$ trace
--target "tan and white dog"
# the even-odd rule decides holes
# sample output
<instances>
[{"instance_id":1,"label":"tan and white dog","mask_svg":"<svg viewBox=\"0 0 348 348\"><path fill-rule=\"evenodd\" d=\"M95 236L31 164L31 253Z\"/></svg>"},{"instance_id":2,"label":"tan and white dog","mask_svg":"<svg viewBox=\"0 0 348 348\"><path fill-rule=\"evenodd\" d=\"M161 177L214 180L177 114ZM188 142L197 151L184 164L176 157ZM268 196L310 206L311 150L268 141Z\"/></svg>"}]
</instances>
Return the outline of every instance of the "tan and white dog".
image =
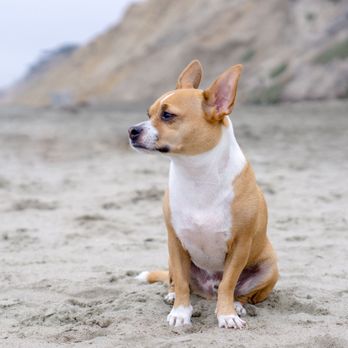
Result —
<instances>
[{"instance_id":1,"label":"tan and white dog","mask_svg":"<svg viewBox=\"0 0 348 348\"><path fill-rule=\"evenodd\" d=\"M247 324L239 317L246 313L243 304L249 302L254 304L266 299L277 281L278 275L276 256L267 235L267 207L262 193L255 180L254 172L242 152L236 140L229 116L235 102L238 81L242 70L242 65L232 66L217 78L207 90L197 89L202 78L202 67L198 60L193 60L183 71L178 78L176 89L165 94L155 101L148 111L149 120L136 125L128 129L131 147L148 152L161 152L170 158L169 186L164 196L163 209L168 235L169 261L169 271L143 272L137 278L149 282L163 281L169 283L168 301L174 301L173 307L167 319L170 325L180 326L191 323L192 307L190 303L190 291L208 299L217 295L217 304L216 311L219 327L232 328L242 328Z\"/></svg>"}]
</instances>

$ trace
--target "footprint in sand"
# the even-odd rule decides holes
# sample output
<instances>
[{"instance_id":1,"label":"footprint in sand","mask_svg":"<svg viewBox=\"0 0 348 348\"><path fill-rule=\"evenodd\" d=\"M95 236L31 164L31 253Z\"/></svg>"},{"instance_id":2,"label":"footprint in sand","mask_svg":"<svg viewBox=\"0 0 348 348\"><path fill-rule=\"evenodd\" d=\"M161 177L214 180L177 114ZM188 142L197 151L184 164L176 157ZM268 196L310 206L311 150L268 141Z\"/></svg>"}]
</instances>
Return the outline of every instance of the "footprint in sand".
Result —
<instances>
[{"instance_id":1,"label":"footprint in sand","mask_svg":"<svg viewBox=\"0 0 348 348\"><path fill-rule=\"evenodd\" d=\"M313 303L309 297L305 300L301 298L297 298L291 290L274 290L266 301L256 306L261 308L265 306L278 310L282 312L294 313L305 313L313 315L328 315L329 313L328 308L320 307Z\"/></svg>"},{"instance_id":2,"label":"footprint in sand","mask_svg":"<svg viewBox=\"0 0 348 348\"><path fill-rule=\"evenodd\" d=\"M13 204L12 208L11 210L15 211L36 210L54 210L58 208L58 206L57 202L45 202L35 199L24 199Z\"/></svg>"},{"instance_id":3,"label":"footprint in sand","mask_svg":"<svg viewBox=\"0 0 348 348\"><path fill-rule=\"evenodd\" d=\"M153 187L147 190L136 190L135 193L135 197L134 197L131 199L132 203L137 203L143 201L159 201L162 199L164 192L164 191L159 189L155 187Z\"/></svg>"}]
</instances>

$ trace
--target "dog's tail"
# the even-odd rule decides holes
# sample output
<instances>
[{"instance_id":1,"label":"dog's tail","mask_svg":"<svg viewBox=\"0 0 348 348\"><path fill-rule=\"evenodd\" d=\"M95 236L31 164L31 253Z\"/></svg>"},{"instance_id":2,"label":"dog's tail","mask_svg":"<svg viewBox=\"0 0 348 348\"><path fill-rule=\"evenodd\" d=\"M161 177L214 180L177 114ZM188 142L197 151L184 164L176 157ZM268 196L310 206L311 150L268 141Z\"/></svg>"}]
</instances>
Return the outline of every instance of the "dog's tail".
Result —
<instances>
[{"instance_id":1,"label":"dog's tail","mask_svg":"<svg viewBox=\"0 0 348 348\"><path fill-rule=\"evenodd\" d=\"M150 283L161 282L168 284L169 284L169 272L167 271L160 270L156 271L150 271L152 272L146 271L142 272L134 278L142 282Z\"/></svg>"}]
</instances>

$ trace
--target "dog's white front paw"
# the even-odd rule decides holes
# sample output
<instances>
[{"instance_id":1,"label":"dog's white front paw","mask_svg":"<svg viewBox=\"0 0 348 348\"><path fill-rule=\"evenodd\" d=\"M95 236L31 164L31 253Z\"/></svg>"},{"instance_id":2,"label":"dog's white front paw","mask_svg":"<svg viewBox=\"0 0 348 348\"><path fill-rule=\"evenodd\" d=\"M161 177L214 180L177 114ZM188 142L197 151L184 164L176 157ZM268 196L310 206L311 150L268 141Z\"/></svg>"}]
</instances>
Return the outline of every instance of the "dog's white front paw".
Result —
<instances>
[{"instance_id":1,"label":"dog's white front paw","mask_svg":"<svg viewBox=\"0 0 348 348\"><path fill-rule=\"evenodd\" d=\"M218 315L218 324L220 328L228 328L241 329L245 327L246 327L246 322L240 318L239 317L238 315L232 315L234 314L230 315Z\"/></svg>"},{"instance_id":2,"label":"dog's white front paw","mask_svg":"<svg viewBox=\"0 0 348 348\"><path fill-rule=\"evenodd\" d=\"M246 316L247 313L245 309L242 304L238 301L235 301L234 304L235 309L237 314L238 314L238 316L242 317Z\"/></svg>"},{"instance_id":3,"label":"dog's white front paw","mask_svg":"<svg viewBox=\"0 0 348 348\"><path fill-rule=\"evenodd\" d=\"M191 318L193 309L191 305L189 306L179 306L176 308L173 307L171 311L167 317L167 322L168 320L169 325L177 327L179 326L186 325L191 325Z\"/></svg>"},{"instance_id":4,"label":"dog's white front paw","mask_svg":"<svg viewBox=\"0 0 348 348\"><path fill-rule=\"evenodd\" d=\"M168 304L172 305L174 303L175 297L175 292L170 292L164 297L164 301L167 305Z\"/></svg>"}]
</instances>

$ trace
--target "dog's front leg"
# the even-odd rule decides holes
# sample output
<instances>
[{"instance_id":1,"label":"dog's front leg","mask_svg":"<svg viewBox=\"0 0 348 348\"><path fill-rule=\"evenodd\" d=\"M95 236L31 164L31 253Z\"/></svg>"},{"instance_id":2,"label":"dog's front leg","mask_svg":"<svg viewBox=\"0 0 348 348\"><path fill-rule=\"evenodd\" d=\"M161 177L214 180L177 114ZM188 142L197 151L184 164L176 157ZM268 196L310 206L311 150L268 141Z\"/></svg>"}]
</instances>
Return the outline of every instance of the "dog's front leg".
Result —
<instances>
[{"instance_id":1,"label":"dog's front leg","mask_svg":"<svg viewBox=\"0 0 348 348\"><path fill-rule=\"evenodd\" d=\"M168 235L169 262L170 270L170 276L172 279L171 287L175 292L174 296L175 298L173 307L167 318L170 325L175 326L187 325L191 324L192 307L190 303L190 289L189 285L190 277L191 259L187 251L183 247L180 241L177 237L171 222L171 214L169 206L169 199L168 190L164 194L163 207L164 217Z\"/></svg>"},{"instance_id":2,"label":"dog's front leg","mask_svg":"<svg viewBox=\"0 0 348 348\"><path fill-rule=\"evenodd\" d=\"M237 282L242 271L246 265L248 260L251 243L251 240L244 238L233 240L232 246L226 257L225 261L223 277L218 290L218 296L216 312L219 325L219 327L232 328L240 329L246 326L246 322L244 320L240 319L236 312L234 304L234 293Z\"/></svg>"},{"instance_id":3,"label":"dog's front leg","mask_svg":"<svg viewBox=\"0 0 348 348\"><path fill-rule=\"evenodd\" d=\"M187 325L191 324L192 307L190 303L190 289L189 285L191 260L189 254L185 251L177 237L174 230L171 225L167 222L168 238L168 244L171 269L171 273L173 278L175 293L175 299L173 307L167 319L170 325L175 326Z\"/></svg>"}]
</instances>

